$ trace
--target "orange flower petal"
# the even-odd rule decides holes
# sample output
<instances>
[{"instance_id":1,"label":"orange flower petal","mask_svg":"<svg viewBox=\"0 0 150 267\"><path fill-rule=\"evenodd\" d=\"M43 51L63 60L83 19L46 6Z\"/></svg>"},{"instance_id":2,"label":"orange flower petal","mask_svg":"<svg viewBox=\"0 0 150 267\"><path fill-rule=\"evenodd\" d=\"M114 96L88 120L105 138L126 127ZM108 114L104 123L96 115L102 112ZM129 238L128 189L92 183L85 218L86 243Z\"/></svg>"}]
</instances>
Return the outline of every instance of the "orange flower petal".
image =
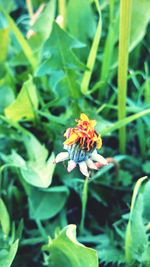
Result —
<instances>
[{"instance_id":1,"label":"orange flower petal","mask_svg":"<svg viewBox=\"0 0 150 267\"><path fill-rule=\"evenodd\" d=\"M93 129L95 127L96 123L96 121L94 120L90 120L90 125Z\"/></svg>"},{"instance_id":2,"label":"orange flower petal","mask_svg":"<svg viewBox=\"0 0 150 267\"><path fill-rule=\"evenodd\" d=\"M87 117L88 116L83 113L81 113L80 118L82 121L86 121L89 122L89 118Z\"/></svg>"},{"instance_id":3,"label":"orange flower petal","mask_svg":"<svg viewBox=\"0 0 150 267\"><path fill-rule=\"evenodd\" d=\"M72 133L68 139L64 142L64 145L70 145L77 141L78 137L79 136L75 133Z\"/></svg>"}]
</instances>

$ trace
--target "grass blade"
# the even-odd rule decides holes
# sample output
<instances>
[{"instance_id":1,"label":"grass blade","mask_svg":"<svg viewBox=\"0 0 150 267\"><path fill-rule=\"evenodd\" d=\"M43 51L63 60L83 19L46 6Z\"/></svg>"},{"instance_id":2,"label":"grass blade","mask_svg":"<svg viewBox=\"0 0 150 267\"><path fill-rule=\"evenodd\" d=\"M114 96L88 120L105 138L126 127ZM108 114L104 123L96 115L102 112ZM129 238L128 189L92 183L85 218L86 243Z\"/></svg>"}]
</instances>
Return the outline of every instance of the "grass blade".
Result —
<instances>
[{"instance_id":1,"label":"grass blade","mask_svg":"<svg viewBox=\"0 0 150 267\"><path fill-rule=\"evenodd\" d=\"M4 9L0 7L1 12L2 11L6 18L9 24L10 28L13 32L24 53L29 62L32 67L33 70L35 70L37 66L37 60L33 54L32 50L28 43L19 29L12 18L7 13Z\"/></svg>"},{"instance_id":2,"label":"grass blade","mask_svg":"<svg viewBox=\"0 0 150 267\"><path fill-rule=\"evenodd\" d=\"M128 117L118 121L111 126L106 128L103 131L102 129L101 135L103 136L111 132L113 132L113 131L121 128L133 121L138 119L139 118L144 116L150 113L150 109L145 109L147 110L142 111L137 114L132 115Z\"/></svg>"},{"instance_id":3,"label":"grass blade","mask_svg":"<svg viewBox=\"0 0 150 267\"><path fill-rule=\"evenodd\" d=\"M96 58L98 47L101 35L102 24L101 17L100 6L99 6L96 1L96 5L99 13L99 19L95 35L89 55L87 62L87 69L84 74L83 77L81 84L81 90L83 94L85 94L87 93L90 81L94 66Z\"/></svg>"}]
</instances>

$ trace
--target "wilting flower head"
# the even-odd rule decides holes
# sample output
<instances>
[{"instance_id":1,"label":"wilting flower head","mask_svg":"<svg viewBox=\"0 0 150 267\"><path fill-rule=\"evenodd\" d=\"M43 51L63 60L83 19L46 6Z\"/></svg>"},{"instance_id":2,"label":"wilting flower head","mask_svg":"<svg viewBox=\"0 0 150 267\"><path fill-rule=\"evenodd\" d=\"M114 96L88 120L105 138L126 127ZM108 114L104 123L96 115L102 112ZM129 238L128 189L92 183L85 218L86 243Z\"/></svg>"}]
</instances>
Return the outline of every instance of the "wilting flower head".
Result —
<instances>
[{"instance_id":1,"label":"wilting flower head","mask_svg":"<svg viewBox=\"0 0 150 267\"><path fill-rule=\"evenodd\" d=\"M82 174L86 176L89 176L88 168L97 170L99 168L105 165L107 165L107 160L97 153L97 149L100 149L102 145L102 141L100 136L96 131L94 128L96 124L96 120L90 120L86 115L82 113L79 117L81 118L76 120L77 123L76 127L67 129L64 135L66 139L64 143L64 149L68 151L66 152L62 152L57 155L55 159L55 163L57 163L65 160L69 160L67 169L69 173L70 172L75 168L78 163L79 167L79 168Z\"/></svg>"}]
</instances>

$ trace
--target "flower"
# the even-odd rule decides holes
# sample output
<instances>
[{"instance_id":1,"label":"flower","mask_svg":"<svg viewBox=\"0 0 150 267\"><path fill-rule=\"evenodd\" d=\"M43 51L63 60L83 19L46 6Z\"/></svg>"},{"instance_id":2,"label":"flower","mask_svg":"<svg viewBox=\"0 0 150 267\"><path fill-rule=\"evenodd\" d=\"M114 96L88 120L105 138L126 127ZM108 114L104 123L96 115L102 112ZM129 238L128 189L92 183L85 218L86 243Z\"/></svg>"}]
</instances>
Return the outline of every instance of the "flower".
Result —
<instances>
[{"instance_id":1,"label":"flower","mask_svg":"<svg viewBox=\"0 0 150 267\"><path fill-rule=\"evenodd\" d=\"M100 136L96 131L94 128L96 124L96 120L90 120L83 112L80 116L80 117L81 118L76 120L77 124L77 126L73 128L68 128L65 133L64 135L66 139L64 143L64 149L68 151L66 152L62 152L57 155L55 159L55 163L61 162L65 160L69 160L67 169L69 173L70 172L78 165L80 170L82 174L88 177L89 177L89 175L88 168L97 170L101 167L105 165L107 165L107 160L99 154L97 153L97 149L100 149L102 145L102 140Z\"/></svg>"}]
</instances>

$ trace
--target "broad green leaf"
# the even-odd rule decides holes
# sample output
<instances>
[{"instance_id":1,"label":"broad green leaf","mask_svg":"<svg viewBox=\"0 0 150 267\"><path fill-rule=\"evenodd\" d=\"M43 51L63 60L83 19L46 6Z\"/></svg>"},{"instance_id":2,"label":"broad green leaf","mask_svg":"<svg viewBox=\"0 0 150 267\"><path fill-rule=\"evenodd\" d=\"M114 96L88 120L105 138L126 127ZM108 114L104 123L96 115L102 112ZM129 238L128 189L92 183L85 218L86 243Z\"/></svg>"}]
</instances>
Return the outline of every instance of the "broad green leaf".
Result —
<instances>
[{"instance_id":1,"label":"broad green leaf","mask_svg":"<svg viewBox=\"0 0 150 267\"><path fill-rule=\"evenodd\" d=\"M30 162L35 162L39 163L40 162L44 162L48 157L48 151L45 146L45 145L40 143L39 141L34 135L30 134L29 136L24 136L23 139L24 144L27 150L28 155Z\"/></svg>"},{"instance_id":2,"label":"broad green leaf","mask_svg":"<svg viewBox=\"0 0 150 267\"><path fill-rule=\"evenodd\" d=\"M134 49L137 44L142 40L146 32L146 28L150 20L150 4L149 0L133 0L132 10L131 25L131 30L130 37L131 35L130 42L130 51Z\"/></svg>"},{"instance_id":3,"label":"broad green leaf","mask_svg":"<svg viewBox=\"0 0 150 267\"><path fill-rule=\"evenodd\" d=\"M23 85L21 90L18 95L15 101L11 105L6 108L5 109L5 116L9 119L15 122L20 120L23 119L30 120L34 120L36 115L35 114L36 110L38 107L38 99L36 91L36 88L33 82L31 76Z\"/></svg>"},{"instance_id":4,"label":"broad green leaf","mask_svg":"<svg viewBox=\"0 0 150 267\"><path fill-rule=\"evenodd\" d=\"M48 151L45 147L44 145L40 144L40 142L32 135L27 136L29 137L23 137L28 153L28 155L29 159L27 161L21 156L13 150L11 155L7 156L4 158L5 162L9 163L10 165L11 166L18 167L20 170L22 178L28 183L36 187L46 188L51 184L54 171L55 167L54 160L54 153L52 153L49 158L48 155Z\"/></svg>"},{"instance_id":5,"label":"broad green leaf","mask_svg":"<svg viewBox=\"0 0 150 267\"><path fill-rule=\"evenodd\" d=\"M76 40L70 35L64 31L55 23L54 22L52 32L49 38L46 42L43 48L43 54L47 59L42 62L42 64L39 69L37 73L39 75L43 75L49 73L50 73L54 70L61 70L64 68L71 68L76 69L78 68L83 69L84 66L75 55L72 50L74 48L79 48L84 47L84 45L78 41Z\"/></svg>"},{"instance_id":6,"label":"broad green leaf","mask_svg":"<svg viewBox=\"0 0 150 267\"><path fill-rule=\"evenodd\" d=\"M6 207L2 199L0 199L0 223L2 227L2 230L5 236L7 237L10 231L10 220L8 212Z\"/></svg>"},{"instance_id":7,"label":"broad green leaf","mask_svg":"<svg viewBox=\"0 0 150 267\"><path fill-rule=\"evenodd\" d=\"M52 187L48 189L42 190L40 190L32 188L29 195L30 219L40 220L44 220L49 219L53 217L62 210L67 200L69 192L66 186L58 186L56 187Z\"/></svg>"},{"instance_id":8,"label":"broad green leaf","mask_svg":"<svg viewBox=\"0 0 150 267\"><path fill-rule=\"evenodd\" d=\"M24 168L21 168L21 173L26 182L36 187L46 188L51 185L54 170L55 166L54 161L54 154L52 153L50 157L49 157L47 161L31 162L27 162Z\"/></svg>"},{"instance_id":9,"label":"broad green leaf","mask_svg":"<svg viewBox=\"0 0 150 267\"><path fill-rule=\"evenodd\" d=\"M19 240L16 240L12 245L11 243L9 250L3 249L1 249L0 254L0 266L3 267L9 267L11 266L14 259L16 255L18 248Z\"/></svg>"},{"instance_id":10,"label":"broad green leaf","mask_svg":"<svg viewBox=\"0 0 150 267\"><path fill-rule=\"evenodd\" d=\"M43 50L41 61L41 64L36 74L38 76L42 76L46 74L51 74L51 79L53 79L53 75L56 74L56 71L63 71L65 77L63 81L65 85L64 87L66 86L70 92L70 94L74 97L79 95L78 75L80 70L84 69L85 67L79 60L75 55L72 50L74 48L79 48L83 47L83 44L76 40L71 36L60 28L55 22L53 25L53 29L50 36L44 45ZM55 82L56 84L56 79Z\"/></svg>"},{"instance_id":11,"label":"broad green leaf","mask_svg":"<svg viewBox=\"0 0 150 267\"><path fill-rule=\"evenodd\" d=\"M28 153L29 159L28 163L27 161L26 163L26 167L25 168L21 168L21 173L24 179L29 183L35 186L40 187L46 188L47 187L51 184L54 170L55 168L55 164L53 163L54 159L54 153L51 154L49 158L48 157L48 151L45 147L45 146L40 143L33 135L31 135L27 137L24 137L24 142Z\"/></svg>"},{"instance_id":12,"label":"broad green leaf","mask_svg":"<svg viewBox=\"0 0 150 267\"><path fill-rule=\"evenodd\" d=\"M94 250L90 248L86 247L77 241L76 236L76 226L74 225L67 225L61 232L54 240L50 241L48 245L44 247L50 254L49 259L49 266L54 267L59 267L63 266L68 267L88 267L86 266L94 267L98 267L98 261L97 252Z\"/></svg>"},{"instance_id":13,"label":"broad green leaf","mask_svg":"<svg viewBox=\"0 0 150 267\"><path fill-rule=\"evenodd\" d=\"M74 1L75 0L70 0L68 3L66 10L66 18L67 28L68 28L70 33L82 42L87 43L87 39L90 37L92 38L95 32L95 28L96 28L94 17L92 13L92 9L91 6L90 1L86 0L81 0L83 1L78 0Z\"/></svg>"}]
</instances>

